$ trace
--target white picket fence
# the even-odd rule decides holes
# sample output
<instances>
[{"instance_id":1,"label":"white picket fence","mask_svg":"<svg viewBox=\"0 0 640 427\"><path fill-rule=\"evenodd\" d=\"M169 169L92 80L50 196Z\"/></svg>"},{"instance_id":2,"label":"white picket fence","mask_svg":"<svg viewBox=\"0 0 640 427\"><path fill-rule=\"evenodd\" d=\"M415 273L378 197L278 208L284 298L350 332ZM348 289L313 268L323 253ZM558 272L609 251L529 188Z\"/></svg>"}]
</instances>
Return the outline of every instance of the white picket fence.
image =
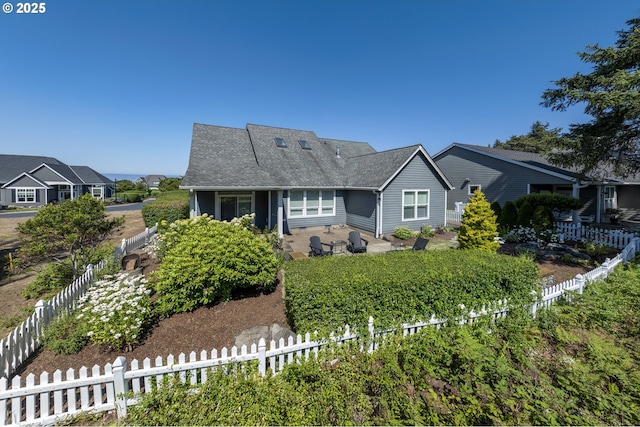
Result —
<instances>
[{"instance_id":1,"label":"white picket fence","mask_svg":"<svg viewBox=\"0 0 640 427\"><path fill-rule=\"evenodd\" d=\"M447 210L446 213L446 220L447 224L452 224L450 223L459 224L462 222L462 217L463 211Z\"/></svg>"},{"instance_id":2,"label":"white picket fence","mask_svg":"<svg viewBox=\"0 0 640 427\"><path fill-rule=\"evenodd\" d=\"M63 313L67 313L75 308L76 303L93 284L95 272L103 268L107 259L94 266L89 265L83 275L79 277L49 301L40 300L36 305L33 314L0 341L0 376L10 377L37 349L45 327L54 319ZM157 230L157 225L129 239L123 239L123 247L116 249L115 257L145 246Z\"/></svg>"},{"instance_id":3,"label":"white picket fence","mask_svg":"<svg viewBox=\"0 0 640 427\"><path fill-rule=\"evenodd\" d=\"M639 237L637 233L627 232L623 230L609 229L603 229L592 226L579 225L569 222L559 222L555 224L558 233L562 234L565 240L574 240L578 241L583 239L597 244L601 244L620 249L625 248L635 237Z\"/></svg>"},{"instance_id":4,"label":"white picket fence","mask_svg":"<svg viewBox=\"0 0 640 427\"><path fill-rule=\"evenodd\" d=\"M60 371L54 372L52 382L47 372L41 374L38 383L34 374L27 375L24 385L20 376L15 376L10 382L5 378L0 379L0 425L51 424L84 412L99 412L115 410L120 418L126 416L128 406L138 404L141 394L150 393L154 385L161 384L165 377L177 377L184 383L188 382L195 388L206 381L211 370L222 369L233 370L239 363L252 361L257 362L259 375L276 374L287 365L312 356L316 357L321 349L332 343L340 344L352 342L361 350L374 351L388 334L396 334L396 330L374 330L374 318L369 318L368 330L359 336L346 325L342 333L332 334L328 340L313 340L310 334L270 342L268 347L264 338L250 346L234 347L229 351L224 347L218 355L217 350L190 353L188 357L181 353L176 360L174 356L169 356L166 361L159 357L153 360L146 358L141 363L133 359L128 367L125 357L120 356L111 364L105 365L102 371L98 365L90 369L82 367L77 378L73 369L69 369L64 376ZM631 260L640 250L640 238L635 238L618 256L584 275L544 290L541 297L531 308L532 315L561 298L569 291L581 293L587 283L604 278L621 263ZM508 305L506 300L453 320L458 325L471 324L480 316L490 316L494 319L504 318L508 312ZM411 335L426 327L440 327L450 321L446 319L437 319L433 314L428 321L401 325L403 336Z\"/></svg>"},{"instance_id":5,"label":"white picket fence","mask_svg":"<svg viewBox=\"0 0 640 427\"><path fill-rule=\"evenodd\" d=\"M150 242L152 237L157 233L158 224L156 223L153 227L144 229L145 231L131 238L127 239L123 239L121 245L120 250L122 255L125 255L135 250L145 246Z\"/></svg>"}]
</instances>

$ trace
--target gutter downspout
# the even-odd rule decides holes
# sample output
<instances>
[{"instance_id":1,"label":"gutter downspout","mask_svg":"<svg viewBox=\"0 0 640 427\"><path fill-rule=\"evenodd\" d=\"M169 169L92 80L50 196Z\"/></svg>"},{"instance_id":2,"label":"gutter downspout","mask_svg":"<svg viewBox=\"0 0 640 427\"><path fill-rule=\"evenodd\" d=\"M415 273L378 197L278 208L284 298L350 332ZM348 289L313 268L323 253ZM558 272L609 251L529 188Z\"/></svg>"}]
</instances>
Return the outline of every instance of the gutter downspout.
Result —
<instances>
[{"instance_id":1,"label":"gutter downspout","mask_svg":"<svg viewBox=\"0 0 640 427\"><path fill-rule=\"evenodd\" d=\"M375 189L373 194L376 194L376 210L375 233L375 237L379 239L382 234L383 214L382 212L383 198L383 194Z\"/></svg>"},{"instance_id":2,"label":"gutter downspout","mask_svg":"<svg viewBox=\"0 0 640 427\"><path fill-rule=\"evenodd\" d=\"M278 190L277 193L277 223L278 235L279 239L284 237L283 228L283 190Z\"/></svg>"}]
</instances>

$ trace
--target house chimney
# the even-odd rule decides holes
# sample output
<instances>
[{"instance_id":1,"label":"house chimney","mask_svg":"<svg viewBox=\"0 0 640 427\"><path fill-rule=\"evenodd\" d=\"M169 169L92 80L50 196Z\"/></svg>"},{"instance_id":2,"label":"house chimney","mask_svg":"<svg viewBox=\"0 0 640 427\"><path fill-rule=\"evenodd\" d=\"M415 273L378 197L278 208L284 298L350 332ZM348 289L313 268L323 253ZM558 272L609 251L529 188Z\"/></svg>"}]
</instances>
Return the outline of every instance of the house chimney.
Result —
<instances>
[{"instance_id":1,"label":"house chimney","mask_svg":"<svg viewBox=\"0 0 640 427\"><path fill-rule=\"evenodd\" d=\"M336 157L339 158L340 158L340 147L338 144L336 147Z\"/></svg>"}]
</instances>

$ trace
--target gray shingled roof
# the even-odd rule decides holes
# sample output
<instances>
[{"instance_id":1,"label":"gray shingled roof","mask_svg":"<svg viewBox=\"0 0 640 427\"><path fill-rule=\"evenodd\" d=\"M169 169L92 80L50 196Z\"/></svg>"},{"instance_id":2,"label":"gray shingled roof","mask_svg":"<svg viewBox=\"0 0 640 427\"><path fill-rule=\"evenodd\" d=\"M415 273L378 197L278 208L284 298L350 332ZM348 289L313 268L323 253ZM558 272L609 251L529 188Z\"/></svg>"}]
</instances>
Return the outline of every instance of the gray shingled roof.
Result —
<instances>
[{"instance_id":1,"label":"gray shingled roof","mask_svg":"<svg viewBox=\"0 0 640 427\"><path fill-rule=\"evenodd\" d=\"M80 178L68 165L64 164L47 164L47 166L56 172L68 181L74 184L84 184Z\"/></svg>"},{"instance_id":2,"label":"gray shingled roof","mask_svg":"<svg viewBox=\"0 0 640 427\"><path fill-rule=\"evenodd\" d=\"M577 169L573 168L561 168L553 165L544 157L539 154L519 151L494 148L490 147L456 143L452 145L483 152L493 156L501 157L548 170L551 172L562 174L574 178L578 177ZM640 182L640 174L625 179L609 174L603 179L610 181L614 181L634 183Z\"/></svg>"},{"instance_id":3,"label":"gray shingled roof","mask_svg":"<svg viewBox=\"0 0 640 427\"><path fill-rule=\"evenodd\" d=\"M367 143L318 138L314 132L255 125L250 124L244 129L194 124L189 165L182 182L182 187L209 188L277 188L316 187L339 188L346 186L346 181L344 173L345 159L352 156L375 153L374 149ZM283 138L287 145L286 149L277 147L273 138ZM299 140L307 141L312 149L306 151L299 144ZM336 154L338 145L340 149L340 158Z\"/></svg>"},{"instance_id":4,"label":"gray shingled roof","mask_svg":"<svg viewBox=\"0 0 640 427\"><path fill-rule=\"evenodd\" d=\"M267 188L358 188L377 189L383 186L421 146L417 145L377 153L368 143L322 138L317 137L314 132L249 124L243 129L194 124L189 165L182 182L182 188L219 189ZM288 147L276 147L275 138L282 138ZM306 141L311 149L305 149L300 145L299 140ZM443 181L448 183L445 177L441 174Z\"/></svg>"},{"instance_id":5,"label":"gray shingled roof","mask_svg":"<svg viewBox=\"0 0 640 427\"><path fill-rule=\"evenodd\" d=\"M8 182L24 172L29 172L44 163L52 165L57 164L64 164L53 157L38 156L12 155L0 154L0 185Z\"/></svg>"},{"instance_id":6,"label":"gray shingled roof","mask_svg":"<svg viewBox=\"0 0 640 427\"><path fill-rule=\"evenodd\" d=\"M548 171L565 175L576 179L577 175L576 171L557 167L549 163L546 158L536 153L525 152L512 150L494 148L490 147L456 143L455 146L464 147L479 151L495 156L523 163L532 166L548 170Z\"/></svg>"},{"instance_id":7,"label":"gray shingled roof","mask_svg":"<svg viewBox=\"0 0 640 427\"><path fill-rule=\"evenodd\" d=\"M113 184L113 180L112 180L97 172L91 168L87 166L69 166L84 183L90 185Z\"/></svg>"},{"instance_id":8,"label":"gray shingled roof","mask_svg":"<svg viewBox=\"0 0 640 427\"><path fill-rule=\"evenodd\" d=\"M362 155L347 159L347 165L346 169L348 186L356 188L381 188L389 178L396 173L399 169L409 158L413 154L419 149L420 145L409 146L377 153Z\"/></svg>"}]
</instances>

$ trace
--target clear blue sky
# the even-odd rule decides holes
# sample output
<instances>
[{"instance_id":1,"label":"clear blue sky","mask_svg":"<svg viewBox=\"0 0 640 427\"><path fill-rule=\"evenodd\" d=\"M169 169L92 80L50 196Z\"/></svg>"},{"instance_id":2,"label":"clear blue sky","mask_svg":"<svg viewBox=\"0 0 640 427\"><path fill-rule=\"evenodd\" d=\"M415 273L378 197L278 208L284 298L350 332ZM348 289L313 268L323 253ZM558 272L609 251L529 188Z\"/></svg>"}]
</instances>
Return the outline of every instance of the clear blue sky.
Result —
<instances>
[{"instance_id":1,"label":"clear blue sky","mask_svg":"<svg viewBox=\"0 0 640 427\"><path fill-rule=\"evenodd\" d=\"M640 3L627 0L393 1L337 0L246 0L47 0L45 14L16 14L17 1L9 0L15 11L0 14L0 154L49 155L71 165L87 165L103 173L183 175L187 168L193 122L243 128L247 123L310 130L321 137L369 142L378 151L420 143L433 155L454 142L485 145L526 133L536 119L567 130L568 124L585 121L581 107L561 114L539 106L543 90L554 87L551 81L592 69L576 55L590 44L613 46L626 21L640 15Z\"/></svg>"}]
</instances>

